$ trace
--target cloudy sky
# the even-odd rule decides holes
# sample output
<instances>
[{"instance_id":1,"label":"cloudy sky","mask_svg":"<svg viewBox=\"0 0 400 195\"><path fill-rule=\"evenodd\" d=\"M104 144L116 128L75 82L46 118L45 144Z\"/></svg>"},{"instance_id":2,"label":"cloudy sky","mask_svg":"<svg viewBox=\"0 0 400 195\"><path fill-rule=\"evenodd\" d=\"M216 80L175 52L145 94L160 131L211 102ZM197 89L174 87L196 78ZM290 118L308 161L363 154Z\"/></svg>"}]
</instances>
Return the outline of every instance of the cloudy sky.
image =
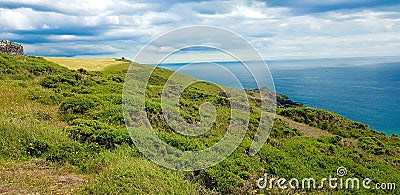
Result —
<instances>
[{"instance_id":1,"label":"cloudy sky","mask_svg":"<svg viewBox=\"0 0 400 195\"><path fill-rule=\"evenodd\" d=\"M241 34L254 45L264 58L271 59L314 57L371 56L400 56L400 1L396 0L280 0L254 1L181 1L177 0L165 2L152 1L106 0L62 0L54 1L32 0L0 0L0 39L7 39L23 44L28 55L53 56L100 56L119 57L123 56L133 59L137 52L147 43L158 35L177 28L192 25L211 25L225 28Z\"/></svg>"}]
</instances>

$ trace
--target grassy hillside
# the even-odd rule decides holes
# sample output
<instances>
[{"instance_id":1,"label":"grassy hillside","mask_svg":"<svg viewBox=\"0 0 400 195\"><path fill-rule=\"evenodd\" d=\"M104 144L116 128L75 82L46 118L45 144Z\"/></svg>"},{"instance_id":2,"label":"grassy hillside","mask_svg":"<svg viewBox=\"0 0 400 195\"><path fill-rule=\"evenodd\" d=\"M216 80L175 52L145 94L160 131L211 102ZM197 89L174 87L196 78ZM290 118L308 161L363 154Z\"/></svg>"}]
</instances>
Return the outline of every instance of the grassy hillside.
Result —
<instances>
[{"instance_id":1,"label":"grassy hillside","mask_svg":"<svg viewBox=\"0 0 400 195\"><path fill-rule=\"evenodd\" d=\"M93 71L88 71L93 64L71 59L64 61L69 68L86 68L71 70L42 58L21 56L16 57L0 54L0 92L2 99L0 105L0 193L60 193L85 194L150 193L203 194L215 193L284 194L306 193L321 194L347 194L351 193L370 194L399 194L400 190L345 189L333 190L326 187L322 189L295 190L261 189L257 188L257 179L266 174L284 178L321 178L336 174L336 170L340 165L348 169L348 176L359 178L372 178L372 183L393 182L400 186L400 139L395 136L388 137L384 134L371 130L365 125L347 119L328 111L303 107L278 109L279 116L276 120L268 141L257 155L250 157L247 152L258 125L259 112L254 91L248 91L251 109L249 129L245 139L234 153L218 165L204 170L192 172L172 171L161 167L148 160L134 146L125 127L121 106L123 82L128 64L124 62L99 64ZM188 122L195 122L199 120L198 107L204 101L214 102L218 112L217 123L206 136L194 139L178 135L172 131L160 115L161 108L159 94L160 89L172 72L164 69L157 69L149 83L146 104L147 112L157 133L164 141L177 148L193 150L207 147L218 141L224 134L229 121L226 116L229 111L228 103L229 99L218 93L219 87L209 83L199 81L186 89L180 102L181 113ZM150 68L145 65L135 65L140 69Z\"/></svg>"}]
</instances>

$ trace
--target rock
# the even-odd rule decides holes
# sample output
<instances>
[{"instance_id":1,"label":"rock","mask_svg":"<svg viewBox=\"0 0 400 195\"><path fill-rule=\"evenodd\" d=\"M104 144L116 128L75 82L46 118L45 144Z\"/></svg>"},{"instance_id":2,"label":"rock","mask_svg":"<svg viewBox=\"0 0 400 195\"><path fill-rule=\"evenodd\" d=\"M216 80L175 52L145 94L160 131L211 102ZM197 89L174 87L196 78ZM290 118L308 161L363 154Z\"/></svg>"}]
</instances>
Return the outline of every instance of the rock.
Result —
<instances>
[{"instance_id":1,"label":"rock","mask_svg":"<svg viewBox=\"0 0 400 195\"><path fill-rule=\"evenodd\" d=\"M5 53L9 55L16 56L20 55L24 55L23 46L19 44L6 40L0 40L0 53Z\"/></svg>"},{"instance_id":2,"label":"rock","mask_svg":"<svg viewBox=\"0 0 400 195\"><path fill-rule=\"evenodd\" d=\"M261 100L260 91L262 91L265 97L264 102L265 100L264 105L272 105L276 103L276 106L280 108L299 107L305 107L302 103L296 102L292 100L288 97L286 95L280 94L275 93L266 88L260 88L262 89L258 89L246 90L246 92L250 97L250 98L254 99L257 105L261 107ZM271 98L276 98L276 102L271 100L273 99Z\"/></svg>"},{"instance_id":3,"label":"rock","mask_svg":"<svg viewBox=\"0 0 400 195\"><path fill-rule=\"evenodd\" d=\"M278 94L276 95L277 101L277 106L281 108L298 107L305 107L302 103L296 102L292 100L287 96L282 94Z\"/></svg>"},{"instance_id":4,"label":"rock","mask_svg":"<svg viewBox=\"0 0 400 195\"><path fill-rule=\"evenodd\" d=\"M224 91L218 91L217 93L218 95L223 97L228 98L228 94Z\"/></svg>"}]
</instances>

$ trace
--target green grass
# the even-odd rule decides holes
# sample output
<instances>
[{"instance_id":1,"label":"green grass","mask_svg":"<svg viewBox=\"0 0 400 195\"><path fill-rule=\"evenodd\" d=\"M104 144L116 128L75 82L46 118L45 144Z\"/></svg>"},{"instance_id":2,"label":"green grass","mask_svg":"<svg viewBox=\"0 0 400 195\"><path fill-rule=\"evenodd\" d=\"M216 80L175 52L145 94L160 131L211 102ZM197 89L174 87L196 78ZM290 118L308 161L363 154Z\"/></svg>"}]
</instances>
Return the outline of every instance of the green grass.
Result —
<instances>
[{"instance_id":1,"label":"green grass","mask_svg":"<svg viewBox=\"0 0 400 195\"><path fill-rule=\"evenodd\" d=\"M319 194L383 194L399 194L399 190L391 191L361 190L298 190L258 189L256 182L264 173L285 178L327 177L336 174L336 169L340 166L345 166L352 177L362 178L369 177L374 182L394 182L400 186L400 139L395 136L388 136L370 129L365 125L352 121L331 112L310 108L295 108L279 109L278 113L289 120L294 120L327 131L332 136L307 137L283 120L276 120L269 139L257 155L249 157L248 150L258 126L260 112L254 92L248 92L251 109L249 127L246 137L234 153L216 166L199 171L190 172L174 171L163 168L150 161L141 154L132 142L126 129L121 108L123 83L130 62L98 59L90 59L78 66L79 59L62 60L70 70L42 58L21 56L15 58L0 53L0 94L2 98L0 102L0 170L0 192L19 193L66 193L89 194L133 194L137 193L154 194L193 194L228 193L241 194L245 193L288 194L304 193ZM180 113L188 123L197 123L200 119L198 108L203 102L211 102L217 109L216 123L208 133L198 137L183 136L172 131L161 115L160 93L165 82L173 72L163 69L156 69L147 87L146 100L146 110L153 127L161 139L177 148L192 150L202 149L211 146L223 137L230 120L229 99L220 94L221 88L212 84L196 80L191 77L179 74L174 81L178 83L193 81L197 81L185 89L180 100ZM150 66L135 64L134 71L138 74L148 71ZM240 92L227 88L235 94Z\"/></svg>"},{"instance_id":2,"label":"green grass","mask_svg":"<svg viewBox=\"0 0 400 195\"><path fill-rule=\"evenodd\" d=\"M188 180L185 180L185 173L168 170L160 168L159 166L143 157L129 147L121 146L111 152L107 151L100 153L96 162L100 161L108 166L102 168L100 172L92 173L93 178L80 192L84 194L105 194L114 193L123 194L127 193L152 194L158 193L165 194L196 194L202 191L205 192L209 192L207 190L202 188L199 184L194 184Z\"/></svg>"}]
</instances>

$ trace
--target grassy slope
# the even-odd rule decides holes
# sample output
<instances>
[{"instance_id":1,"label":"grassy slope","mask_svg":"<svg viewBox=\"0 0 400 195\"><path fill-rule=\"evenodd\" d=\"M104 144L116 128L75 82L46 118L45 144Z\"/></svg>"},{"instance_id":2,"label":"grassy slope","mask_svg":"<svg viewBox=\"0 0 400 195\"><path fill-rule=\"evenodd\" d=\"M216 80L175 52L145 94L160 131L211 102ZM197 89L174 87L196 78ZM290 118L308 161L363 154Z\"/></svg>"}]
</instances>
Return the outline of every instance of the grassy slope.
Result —
<instances>
[{"instance_id":1,"label":"grassy slope","mask_svg":"<svg viewBox=\"0 0 400 195\"><path fill-rule=\"evenodd\" d=\"M303 191L258 190L255 181L265 173L286 178L326 177L335 174L338 166L345 166L351 176L362 178L369 177L375 182L395 182L400 186L400 140L396 137L392 137L370 130L364 125L346 119L331 112L308 108L297 108L279 109L280 119L276 120L272 133L268 142L256 156L248 157L247 150L251 143L251 137L257 127L257 108L253 102L248 136L231 156L216 166L197 172L177 172L164 169L149 161L138 152L132 143L125 128L120 104L124 77L128 64L106 63L95 67L102 72L71 71L40 58L30 57L11 57L0 54L0 93L3 101L0 102L0 167L2 171L0 175L0 192L24 193L31 192L47 193L60 192L111 194L120 193L170 193L187 194L220 192L221 193L302 193ZM159 117L160 105L158 94L163 83L172 72L159 68L150 83L146 105L153 124L160 137L170 144L183 149L200 149L213 144L223 136L227 122L225 115L229 112L229 108L218 103L227 101L217 93L218 87L209 83L199 82L185 90L181 103L183 116L189 121L196 121L199 117L196 111L201 103L205 101L215 102L219 112L216 125L207 136L194 139L189 139L171 132L165 122ZM332 191L325 189L310 191L314 193L347 193L351 192L368 193L399 193L399 191L379 191L347 190ZM93 58L88 63L69 58L68 67L91 69ZM312 137L313 128L324 132ZM143 65L137 65L141 68L148 68ZM207 97L199 100L198 96Z\"/></svg>"}]
</instances>

